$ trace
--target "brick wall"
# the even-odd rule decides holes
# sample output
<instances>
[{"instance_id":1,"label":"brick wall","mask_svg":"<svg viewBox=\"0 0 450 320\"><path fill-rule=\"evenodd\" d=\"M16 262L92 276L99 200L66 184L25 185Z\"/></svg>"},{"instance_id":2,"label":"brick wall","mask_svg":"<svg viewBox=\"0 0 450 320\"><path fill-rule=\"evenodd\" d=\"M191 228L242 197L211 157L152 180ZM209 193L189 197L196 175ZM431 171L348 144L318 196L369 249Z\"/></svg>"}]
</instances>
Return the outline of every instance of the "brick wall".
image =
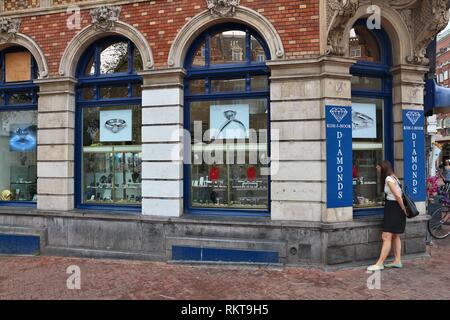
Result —
<instances>
[{"instance_id":1,"label":"brick wall","mask_svg":"<svg viewBox=\"0 0 450 320\"><path fill-rule=\"evenodd\" d=\"M23 9L36 8L40 6L40 0L1 0L4 1L4 10L8 12L8 11L23 10Z\"/></svg>"},{"instance_id":2,"label":"brick wall","mask_svg":"<svg viewBox=\"0 0 450 320\"><path fill-rule=\"evenodd\" d=\"M160 68L167 65L167 59L171 44L179 31L189 19L206 9L205 0L156 0L122 5L121 20L134 26L146 37L152 49L155 62L155 67ZM276 1L254 0L242 0L241 5L254 9L271 21L280 35L284 44L286 58L292 59L319 55L319 0L286 0ZM74 37L78 30L70 30L66 28L67 12L60 12L51 14L22 17L22 23L21 32L33 38L44 50L49 66L50 75L57 75L60 59L69 41ZM82 10L82 28L90 24L91 20L88 10ZM55 0L60 2L69 0Z\"/></svg>"}]
</instances>

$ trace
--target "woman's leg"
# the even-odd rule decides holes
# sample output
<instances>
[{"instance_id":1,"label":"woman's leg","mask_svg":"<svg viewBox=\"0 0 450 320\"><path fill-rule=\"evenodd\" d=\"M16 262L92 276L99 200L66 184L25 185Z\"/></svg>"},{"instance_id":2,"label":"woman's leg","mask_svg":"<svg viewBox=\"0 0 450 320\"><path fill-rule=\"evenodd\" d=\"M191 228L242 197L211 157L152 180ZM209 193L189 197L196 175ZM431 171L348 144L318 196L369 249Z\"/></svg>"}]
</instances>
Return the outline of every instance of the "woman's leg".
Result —
<instances>
[{"instance_id":1,"label":"woman's leg","mask_svg":"<svg viewBox=\"0 0 450 320\"><path fill-rule=\"evenodd\" d=\"M401 242L400 235L398 234L393 234L392 239L392 243L394 254L394 262L392 263L399 264L401 263Z\"/></svg>"},{"instance_id":2,"label":"woman's leg","mask_svg":"<svg viewBox=\"0 0 450 320\"><path fill-rule=\"evenodd\" d=\"M376 265L381 266L383 265L391 250L392 242L392 238L393 234L388 232L383 232L382 235L383 244L379 259L378 260L376 264Z\"/></svg>"}]
</instances>

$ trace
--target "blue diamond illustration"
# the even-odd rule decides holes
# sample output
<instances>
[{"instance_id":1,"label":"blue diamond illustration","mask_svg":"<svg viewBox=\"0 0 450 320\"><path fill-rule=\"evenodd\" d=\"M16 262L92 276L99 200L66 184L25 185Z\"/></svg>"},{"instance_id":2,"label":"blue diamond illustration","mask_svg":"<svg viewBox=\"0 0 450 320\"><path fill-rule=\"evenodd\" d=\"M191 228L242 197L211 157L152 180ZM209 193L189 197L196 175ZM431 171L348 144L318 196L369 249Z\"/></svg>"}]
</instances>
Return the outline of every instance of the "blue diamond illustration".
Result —
<instances>
[{"instance_id":1,"label":"blue diamond illustration","mask_svg":"<svg viewBox=\"0 0 450 320\"><path fill-rule=\"evenodd\" d=\"M348 112L345 108L333 107L330 111L330 112L333 116L338 122L341 122L344 117L348 114Z\"/></svg>"},{"instance_id":2,"label":"blue diamond illustration","mask_svg":"<svg viewBox=\"0 0 450 320\"><path fill-rule=\"evenodd\" d=\"M415 125L419 118L420 118L421 114L419 112L415 111L410 111L406 113L406 117L409 119L413 126L414 125Z\"/></svg>"}]
</instances>

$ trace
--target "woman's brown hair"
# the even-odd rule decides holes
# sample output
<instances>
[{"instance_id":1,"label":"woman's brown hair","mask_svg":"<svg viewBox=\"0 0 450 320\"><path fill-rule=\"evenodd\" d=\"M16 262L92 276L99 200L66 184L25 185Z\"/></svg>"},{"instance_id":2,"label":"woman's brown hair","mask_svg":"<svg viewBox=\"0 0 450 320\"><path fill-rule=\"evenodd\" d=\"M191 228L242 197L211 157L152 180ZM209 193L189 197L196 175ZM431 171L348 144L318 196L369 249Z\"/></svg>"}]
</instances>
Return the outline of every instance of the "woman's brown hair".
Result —
<instances>
[{"instance_id":1,"label":"woman's brown hair","mask_svg":"<svg viewBox=\"0 0 450 320\"><path fill-rule=\"evenodd\" d=\"M384 186L386 177L390 176L390 175L394 174L394 169L393 171L392 165L389 161L385 160L378 165L381 167L380 182L382 186L383 184Z\"/></svg>"}]
</instances>

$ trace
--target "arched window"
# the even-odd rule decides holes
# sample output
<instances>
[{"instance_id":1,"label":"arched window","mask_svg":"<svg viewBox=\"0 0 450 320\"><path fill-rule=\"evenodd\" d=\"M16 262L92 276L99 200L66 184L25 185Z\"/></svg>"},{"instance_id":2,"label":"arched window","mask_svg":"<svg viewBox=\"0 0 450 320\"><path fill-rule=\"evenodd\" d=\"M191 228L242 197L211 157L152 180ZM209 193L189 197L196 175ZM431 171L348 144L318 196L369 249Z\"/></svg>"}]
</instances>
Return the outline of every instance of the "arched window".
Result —
<instances>
[{"instance_id":1,"label":"arched window","mask_svg":"<svg viewBox=\"0 0 450 320\"><path fill-rule=\"evenodd\" d=\"M137 210L141 204L141 93L142 81L136 72L142 70L142 60L138 51L132 42L120 37L111 37L97 42L90 46L80 60L77 71L78 79L76 117L76 189L75 197L77 207L88 208L104 208Z\"/></svg>"},{"instance_id":2,"label":"arched window","mask_svg":"<svg viewBox=\"0 0 450 320\"><path fill-rule=\"evenodd\" d=\"M30 52L21 47L11 47L0 52L0 163L1 167L0 174L0 204L12 204L16 203L22 205L36 202L37 186L37 167L36 163L37 135L37 95L38 87L32 82L37 76L36 62Z\"/></svg>"},{"instance_id":3,"label":"arched window","mask_svg":"<svg viewBox=\"0 0 450 320\"><path fill-rule=\"evenodd\" d=\"M376 169L377 164L386 159L393 162L392 117L392 80L390 71L391 65L391 45L387 34L383 29L369 30L366 25L366 20L359 20L355 24L350 34L350 55L359 61L351 67L352 79L352 110L353 132L353 185L354 195L353 200L356 216L382 213L381 207L384 203L383 191L384 185L381 181Z\"/></svg>"},{"instance_id":4,"label":"arched window","mask_svg":"<svg viewBox=\"0 0 450 320\"><path fill-rule=\"evenodd\" d=\"M255 32L244 26L236 25L221 25L205 32L199 36L190 49L185 62L187 73L185 80L185 128L191 132L191 164L185 164L185 208L188 213L197 214L240 214L267 215L269 210L269 177L267 160L269 156L269 71L264 61L270 59L269 52L261 37Z\"/></svg>"}]
</instances>

